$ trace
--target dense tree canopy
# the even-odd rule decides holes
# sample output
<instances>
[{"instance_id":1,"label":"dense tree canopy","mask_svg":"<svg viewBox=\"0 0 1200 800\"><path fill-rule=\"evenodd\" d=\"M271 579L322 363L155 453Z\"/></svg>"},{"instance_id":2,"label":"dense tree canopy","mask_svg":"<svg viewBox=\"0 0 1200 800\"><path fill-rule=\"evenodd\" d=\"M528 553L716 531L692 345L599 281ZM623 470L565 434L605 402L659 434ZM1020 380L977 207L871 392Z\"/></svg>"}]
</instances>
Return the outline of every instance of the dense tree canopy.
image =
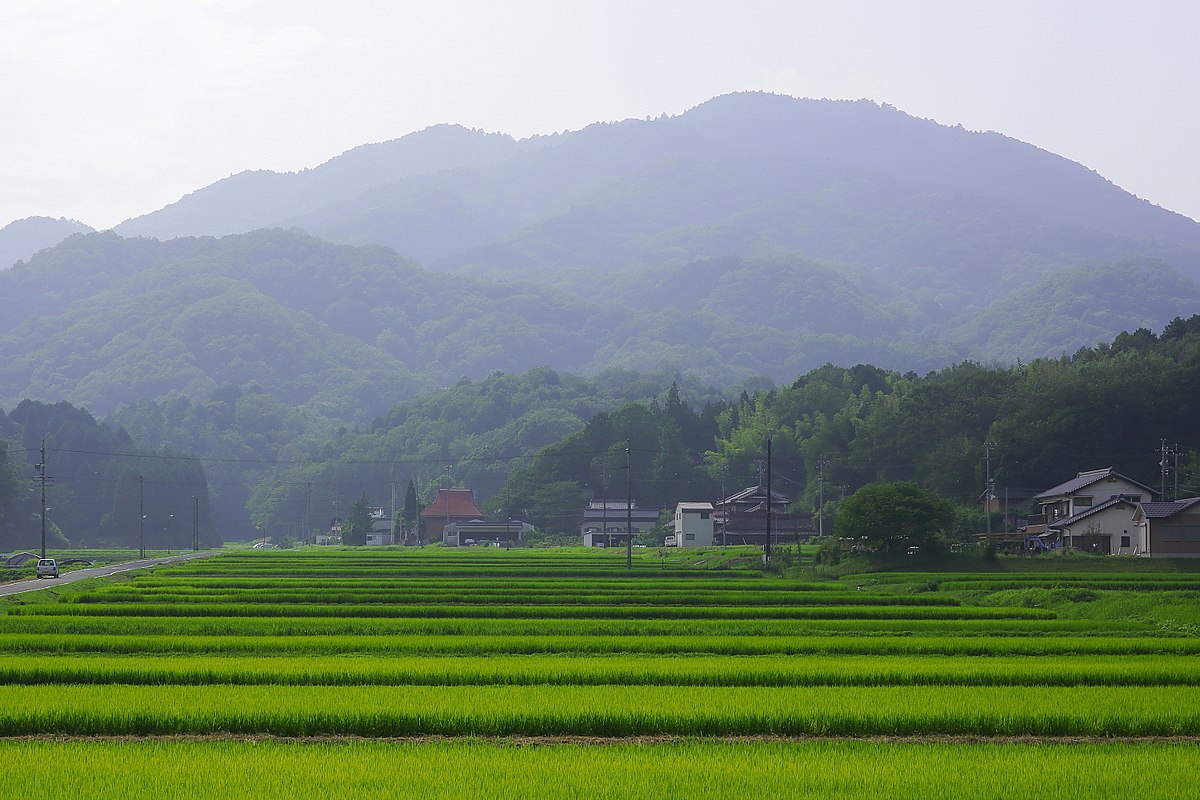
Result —
<instances>
[{"instance_id":1,"label":"dense tree canopy","mask_svg":"<svg viewBox=\"0 0 1200 800\"><path fill-rule=\"evenodd\" d=\"M363 546L367 541L367 534L372 530L372 521L370 515L368 497L363 493L353 501L341 527L342 543L346 545Z\"/></svg>"},{"instance_id":2,"label":"dense tree canopy","mask_svg":"<svg viewBox=\"0 0 1200 800\"><path fill-rule=\"evenodd\" d=\"M46 475L54 480L46 486L48 534L55 546L113 545L135 546L140 533L149 549L190 547L194 512L201 542L207 545L219 543L219 534L212 521L206 477L199 461L189 455L165 449L150 449L138 446L125 431L97 422L87 411L63 402L51 405L26 400L7 415L0 413L0 431L12 448L0 456L0 550L34 546L40 539L40 492L35 492L33 479L43 440L46 448Z\"/></svg>"},{"instance_id":3,"label":"dense tree canopy","mask_svg":"<svg viewBox=\"0 0 1200 800\"><path fill-rule=\"evenodd\" d=\"M935 548L941 543L953 520L953 508L951 504L910 482L873 483L858 489L839 505L835 530L838 537L862 542L873 548L894 552L904 547L916 546L925 549Z\"/></svg>"}]
</instances>

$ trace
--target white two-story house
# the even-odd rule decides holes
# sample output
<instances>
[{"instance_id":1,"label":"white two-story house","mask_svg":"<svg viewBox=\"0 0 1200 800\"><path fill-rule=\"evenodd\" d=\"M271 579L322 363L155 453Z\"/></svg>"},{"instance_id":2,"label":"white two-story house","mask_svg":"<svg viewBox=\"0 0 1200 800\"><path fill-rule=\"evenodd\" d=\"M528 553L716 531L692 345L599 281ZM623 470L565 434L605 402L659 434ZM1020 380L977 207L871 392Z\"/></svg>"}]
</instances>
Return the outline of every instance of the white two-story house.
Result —
<instances>
[{"instance_id":1,"label":"white two-story house","mask_svg":"<svg viewBox=\"0 0 1200 800\"><path fill-rule=\"evenodd\" d=\"M1145 549L1133 518L1139 503L1153 499L1154 490L1144 484L1122 475L1111 467L1078 473L1074 478L1036 495L1040 512L1030 517L1026 533L1052 540L1057 539L1062 546L1099 554L1141 554Z\"/></svg>"}]
</instances>

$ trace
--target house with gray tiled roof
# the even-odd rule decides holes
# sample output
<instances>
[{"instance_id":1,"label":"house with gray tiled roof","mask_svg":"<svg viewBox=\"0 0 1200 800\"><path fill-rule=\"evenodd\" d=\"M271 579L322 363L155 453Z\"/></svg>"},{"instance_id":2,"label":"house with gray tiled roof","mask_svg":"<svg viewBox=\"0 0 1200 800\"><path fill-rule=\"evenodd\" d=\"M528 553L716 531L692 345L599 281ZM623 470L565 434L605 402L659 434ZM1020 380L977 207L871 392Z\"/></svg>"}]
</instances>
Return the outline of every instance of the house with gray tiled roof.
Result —
<instances>
[{"instance_id":1,"label":"house with gray tiled roof","mask_svg":"<svg viewBox=\"0 0 1200 800\"><path fill-rule=\"evenodd\" d=\"M1088 552L1133 554L1141 551L1132 515L1140 502L1152 500L1155 493L1152 488L1117 472L1113 467L1080 472L1073 478L1040 493L1034 497L1039 506L1039 513L1030 517L1025 533Z\"/></svg>"},{"instance_id":2,"label":"house with gray tiled roof","mask_svg":"<svg viewBox=\"0 0 1200 800\"><path fill-rule=\"evenodd\" d=\"M1134 514L1133 522L1137 527L1139 537L1143 545L1142 555L1157 557L1200 557L1200 496L1168 502L1141 502Z\"/></svg>"},{"instance_id":3,"label":"house with gray tiled roof","mask_svg":"<svg viewBox=\"0 0 1200 800\"><path fill-rule=\"evenodd\" d=\"M1097 504L1083 508L1072 516L1060 519L1051 525L1051 531L1058 533L1063 546L1090 553L1103 554L1138 555L1142 550L1136 525L1132 521L1139 504L1122 494Z\"/></svg>"}]
</instances>

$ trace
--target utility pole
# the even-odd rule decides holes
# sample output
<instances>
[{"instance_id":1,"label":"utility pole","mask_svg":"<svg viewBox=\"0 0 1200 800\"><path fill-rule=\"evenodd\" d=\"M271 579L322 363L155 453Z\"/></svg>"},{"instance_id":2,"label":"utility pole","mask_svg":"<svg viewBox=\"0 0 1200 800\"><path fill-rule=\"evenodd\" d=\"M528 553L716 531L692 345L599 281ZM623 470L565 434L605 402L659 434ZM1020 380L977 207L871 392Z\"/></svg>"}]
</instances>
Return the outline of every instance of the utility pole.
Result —
<instances>
[{"instance_id":1,"label":"utility pole","mask_svg":"<svg viewBox=\"0 0 1200 800\"><path fill-rule=\"evenodd\" d=\"M195 552L199 549L198 546L198 497L193 495L192 499L193 511L192 542L192 551Z\"/></svg>"},{"instance_id":2,"label":"utility pole","mask_svg":"<svg viewBox=\"0 0 1200 800\"><path fill-rule=\"evenodd\" d=\"M144 536L144 523L145 519L144 506L144 477L139 474L139 559L145 559Z\"/></svg>"},{"instance_id":3,"label":"utility pole","mask_svg":"<svg viewBox=\"0 0 1200 800\"><path fill-rule=\"evenodd\" d=\"M451 500L450 489L452 483L450 477L450 472L451 466L447 463L444 467L444 472L446 477L445 502L446 500L445 517L445 526L443 530L443 541L445 529L449 527L451 517L450 498Z\"/></svg>"},{"instance_id":4,"label":"utility pole","mask_svg":"<svg viewBox=\"0 0 1200 800\"><path fill-rule=\"evenodd\" d=\"M606 470L602 470L600 475L601 479L602 493L602 512L603 540L606 547L611 545L607 523L607 493L609 474Z\"/></svg>"},{"instance_id":5,"label":"utility pole","mask_svg":"<svg viewBox=\"0 0 1200 800\"><path fill-rule=\"evenodd\" d=\"M825 482L823 474L824 467L828 461L823 456L819 456L817 461L818 471L818 488L819 492L818 509L819 524L818 531L818 537L823 539L823 504L824 488Z\"/></svg>"},{"instance_id":6,"label":"utility pole","mask_svg":"<svg viewBox=\"0 0 1200 800\"><path fill-rule=\"evenodd\" d=\"M984 507L986 522L986 531L990 539L992 531L991 518L991 507L993 491L990 467L991 455L991 451L996 445L989 440L985 440L983 447L985 451L985 473L986 477L984 499Z\"/></svg>"},{"instance_id":7,"label":"utility pole","mask_svg":"<svg viewBox=\"0 0 1200 800\"><path fill-rule=\"evenodd\" d=\"M627 542L626 555L627 569L632 569L632 504L631 481L631 472L630 449L625 447L626 460L627 486Z\"/></svg>"},{"instance_id":8,"label":"utility pole","mask_svg":"<svg viewBox=\"0 0 1200 800\"><path fill-rule=\"evenodd\" d=\"M305 490L305 503L302 514L302 535L303 541L307 542L310 531L309 532L310 525L309 520L311 505L311 482L307 482Z\"/></svg>"},{"instance_id":9,"label":"utility pole","mask_svg":"<svg viewBox=\"0 0 1200 800\"><path fill-rule=\"evenodd\" d=\"M46 558L46 485L54 480L46 475L46 461L45 440L44 436L41 440L40 453L40 462L35 466L36 474L34 481L40 485L40 521L41 525L40 558Z\"/></svg>"},{"instance_id":10,"label":"utility pole","mask_svg":"<svg viewBox=\"0 0 1200 800\"><path fill-rule=\"evenodd\" d=\"M771 468L771 438L768 434L766 441L766 534L766 540L764 552L764 561L769 562L771 557L772 523L772 500L771 485L772 481Z\"/></svg>"},{"instance_id":11,"label":"utility pole","mask_svg":"<svg viewBox=\"0 0 1200 800\"><path fill-rule=\"evenodd\" d=\"M726 482L726 478L728 470L728 466L723 466L721 470L721 494L722 516L722 547L727 547L727 531L729 519L728 510Z\"/></svg>"},{"instance_id":12,"label":"utility pole","mask_svg":"<svg viewBox=\"0 0 1200 800\"><path fill-rule=\"evenodd\" d=\"M1179 446L1177 442L1174 448L1173 454L1174 458L1173 475L1174 479L1173 500L1177 501L1179 492L1179 466L1178 462L1179 458Z\"/></svg>"},{"instance_id":13,"label":"utility pole","mask_svg":"<svg viewBox=\"0 0 1200 800\"><path fill-rule=\"evenodd\" d=\"M1166 443L1165 437L1161 442L1159 450L1160 458L1160 498L1165 501L1166 497L1166 477L1169 470L1169 464L1168 457L1172 454Z\"/></svg>"}]
</instances>

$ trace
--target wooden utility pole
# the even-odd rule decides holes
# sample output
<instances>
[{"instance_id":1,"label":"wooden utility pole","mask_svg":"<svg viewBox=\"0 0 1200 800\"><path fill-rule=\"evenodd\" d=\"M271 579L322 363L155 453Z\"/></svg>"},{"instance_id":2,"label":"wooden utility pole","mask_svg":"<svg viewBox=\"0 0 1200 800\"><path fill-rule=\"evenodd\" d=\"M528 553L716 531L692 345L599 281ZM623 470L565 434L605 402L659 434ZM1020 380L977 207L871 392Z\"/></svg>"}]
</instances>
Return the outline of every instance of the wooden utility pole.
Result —
<instances>
[{"instance_id":1,"label":"wooden utility pole","mask_svg":"<svg viewBox=\"0 0 1200 800\"><path fill-rule=\"evenodd\" d=\"M992 533L992 527L991 508L993 496L993 488L990 468L991 456L991 451L996 445L988 440L983 445L985 452L985 482L984 507L986 522L986 530L989 540Z\"/></svg>"},{"instance_id":2,"label":"wooden utility pole","mask_svg":"<svg viewBox=\"0 0 1200 800\"><path fill-rule=\"evenodd\" d=\"M46 515L47 511L46 502L46 484L54 482L46 473L46 461L45 438L41 438L40 461L36 466L36 474L34 481L40 485L40 521L41 525L40 558L46 558Z\"/></svg>"},{"instance_id":3,"label":"wooden utility pole","mask_svg":"<svg viewBox=\"0 0 1200 800\"><path fill-rule=\"evenodd\" d=\"M145 559L144 536L144 523L145 519L144 506L144 477L139 474L139 559Z\"/></svg>"},{"instance_id":4,"label":"wooden utility pole","mask_svg":"<svg viewBox=\"0 0 1200 800\"><path fill-rule=\"evenodd\" d=\"M769 561L771 557L772 531L772 502L771 485L772 481L771 464L771 437L768 435L766 442L766 534L766 540L764 552L764 561Z\"/></svg>"},{"instance_id":5,"label":"wooden utility pole","mask_svg":"<svg viewBox=\"0 0 1200 800\"><path fill-rule=\"evenodd\" d=\"M626 458L627 486L627 544L626 553L627 569L632 569L632 505L631 482L631 471L630 450L627 446L625 450Z\"/></svg>"}]
</instances>

